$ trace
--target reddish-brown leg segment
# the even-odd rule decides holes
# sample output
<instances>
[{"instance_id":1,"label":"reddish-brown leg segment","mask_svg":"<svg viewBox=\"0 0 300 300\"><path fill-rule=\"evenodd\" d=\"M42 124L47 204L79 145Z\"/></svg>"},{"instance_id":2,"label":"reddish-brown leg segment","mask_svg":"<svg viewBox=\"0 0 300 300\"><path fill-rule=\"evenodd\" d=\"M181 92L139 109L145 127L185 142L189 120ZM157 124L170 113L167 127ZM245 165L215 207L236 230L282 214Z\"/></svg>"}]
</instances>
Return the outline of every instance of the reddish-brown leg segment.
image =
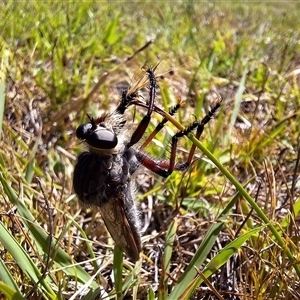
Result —
<instances>
[{"instance_id":1,"label":"reddish-brown leg segment","mask_svg":"<svg viewBox=\"0 0 300 300\"><path fill-rule=\"evenodd\" d=\"M191 164L196 147L195 145L192 146L187 160L185 163L175 162L176 158L176 151L179 138L185 136L197 128L195 136L199 139L203 131L204 127L211 119L221 105L221 101L219 101L200 122L196 120L185 129L175 134L172 138L170 161L161 160L163 161L156 160L150 157L141 151L136 151L137 160L147 168L160 176L167 177L175 170L184 171ZM129 105L136 105L147 109L147 113L142 120L134 132L127 146L129 148L140 141L146 130L150 122L151 116L154 111L165 117L154 130L141 146L139 150L143 150L152 140L155 136L165 125L168 120L165 113L155 105L155 100L157 83L155 74L154 73L155 68L153 69L149 67L146 70L150 82L149 89L149 101L146 105L144 102L134 99L134 96L130 95L128 99L126 97L122 98L122 102L117 110L123 113ZM174 115L185 103L180 101L169 111L169 115Z\"/></svg>"},{"instance_id":2,"label":"reddish-brown leg segment","mask_svg":"<svg viewBox=\"0 0 300 300\"><path fill-rule=\"evenodd\" d=\"M168 121L168 120L165 116L162 121L158 124L154 130L143 143L140 148L140 150L143 150L152 140L165 125ZM185 102L178 101L176 105L169 110L169 114L172 116L182 107L185 105Z\"/></svg>"},{"instance_id":3,"label":"reddish-brown leg segment","mask_svg":"<svg viewBox=\"0 0 300 300\"><path fill-rule=\"evenodd\" d=\"M148 74L149 79L150 83L149 90L149 102L147 107L148 109L147 113L142 120L134 132L132 136L130 141L127 146L128 148L135 144L141 139L147 128L149 124L152 112L153 112L155 106L156 86L157 84L155 75L152 69L148 68L146 71Z\"/></svg>"},{"instance_id":4,"label":"reddish-brown leg segment","mask_svg":"<svg viewBox=\"0 0 300 300\"><path fill-rule=\"evenodd\" d=\"M175 134L172 138L171 153L169 161L159 161L155 160L143 153L138 151L136 153L138 160L147 168L153 172L159 175L164 177L168 177L174 170L178 170L183 171L191 164L195 150L196 146L194 144L190 151L187 161L184 163L175 162L176 156L176 152L178 141L178 139L188 134L197 128L196 134L196 138L199 139L203 131L204 127L211 119L216 112L221 106L221 101L219 101L200 122L196 121L189 125L186 129ZM149 143L152 140L148 138L142 146ZM159 131L154 130L154 135L152 134L149 136L154 136ZM161 121L160 127L164 125Z\"/></svg>"}]
</instances>

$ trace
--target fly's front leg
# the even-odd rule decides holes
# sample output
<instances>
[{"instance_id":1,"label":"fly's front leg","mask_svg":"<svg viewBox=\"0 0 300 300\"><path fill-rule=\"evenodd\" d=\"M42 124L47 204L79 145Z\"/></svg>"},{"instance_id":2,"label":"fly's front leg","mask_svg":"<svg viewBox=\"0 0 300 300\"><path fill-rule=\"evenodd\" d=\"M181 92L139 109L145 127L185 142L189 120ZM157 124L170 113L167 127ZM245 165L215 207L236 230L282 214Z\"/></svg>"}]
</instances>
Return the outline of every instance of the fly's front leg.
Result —
<instances>
[{"instance_id":1,"label":"fly's front leg","mask_svg":"<svg viewBox=\"0 0 300 300\"><path fill-rule=\"evenodd\" d=\"M158 161L153 159L145 154L141 152L136 152L137 159L147 168L153 172L163 177L167 177L174 171L183 171L187 169L191 163L194 155L195 149L195 145L193 145L190 151L187 161L184 163L176 162L176 152L178 141L180 138L187 135L197 128L195 136L198 140L200 138L206 124L210 121L221 105L221 101L218 102L201 121L195 121L191 124L185 129L175 134L172 138L171 153L169 161Z\"/></svg>"},{"instance_id":2,"label":"fly's front leg","mask_svg":"<svg viewBox=\"0 0 300 300\"><path fill-rule=\"evenodd\" d=\"M147 128L149 124L152 112L154 111L155 105L156 88L157 84L156 78L154 72L152 68L148 68L147 71L150 83L149 90L149 100L147 113L142 120L134 132L132 136L130 141L127 146L128 148L137 143L141 139Z\"/></svg>"},{"instance_id":3,"label":"fly's front leg","mask_svg":"<svg viewBox=\"0 0 300 300\"><path fill-rule=\"evenodd\" d=\"M195 129L197 128L195 136L198 140L200 138L203 132L205 125L212 119L214 115L220 107L222 103L221 99L217 103L199 123L199 121L195 121L191 124L184 130L177 133L172 137L172 144L171 149L170 164L168 170L168 174L170 175L173 171L175 168L176 163L175 165L176 152L178 140L180 138L187 135ZM196 147L197 146L193 144L186 162L177 164L176 168L180 167L181 170L184 170L188 168L192 162L192 161Z\"/></svg>"},{"instance_id":4,"label":"fly's front leg","mask_svg":"<svg viewBox=\"0 0 300 300\"><path fill-rule=\"evenodd\" d=\"M120 114L124 114L125 112L125 111L135 98L138 97L138 92L135 92L128 95L128 91L126 89L122 91L121 99L120 103L116 109L116 112Z\"/></svg>"},{"instance_id":5,"label":"fly's front leg","mask_svg":"<svg viewBox=\"0 0 300 300\"><path fill-rule=\"evenodd\" d=\"M145 167L154 173L163 177L167 178L172 172L170 174L169 168L170 170L170 161L162 160L156 160L151 157L148 155L142 152L136 151L136 156L139 162ZM179 171L183 171L186 169L185 164L179 163L175 163L172 168L172 170Z\"/></svg>"},{"instance_id":6,"label":"fly's front leg","mask_svg":"<svg viewBox=\"0 0 300 300\"><path fill-rule=\"evenodd\" d=\"M168 121L168 120L165 116L162 121L158 124L154 130L143 143L140 148L140 150L143 150L153 139L158 133L165 125ZM169 110L169 114L172 116L181 108L185 105L185 102L178 100L177 104Z\"/></svg>"},{"instance_id":7,"label":"fly's front leg","mask_svg":"<svg viewBox=\"0 0 300 300\"><path fill-rule=\"evenodd\" d=\"M220 99L208 113L201 121L202 122L197 122L197 121L192 124L192 128L189 132L193 130L195 127L196 125L197 130L195 136L198 140L200 138L203 132L205 125L213 118L214 114L218 111L222 104L222 99ZM194 154L196 147L197 146L193 144L191 149L186 163L188 167L191 164Z\"/></svg>"}]
</instances>

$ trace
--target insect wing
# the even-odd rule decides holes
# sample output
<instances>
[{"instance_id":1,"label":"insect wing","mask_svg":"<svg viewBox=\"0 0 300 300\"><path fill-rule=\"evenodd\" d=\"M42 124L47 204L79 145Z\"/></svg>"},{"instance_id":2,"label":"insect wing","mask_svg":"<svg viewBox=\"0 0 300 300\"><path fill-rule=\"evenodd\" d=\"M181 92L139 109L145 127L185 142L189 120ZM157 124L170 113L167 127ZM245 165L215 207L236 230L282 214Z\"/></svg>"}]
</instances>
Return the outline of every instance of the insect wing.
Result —
<instances>
[{"instance_id":1,"label":"insect wing","mask_svg":"<svg viewBox=\"0 0 300 300\"><path fill-rule=\"evenodd\" d=\"M126 215L122 199L118 198L111 198L108 202L98 207L99 209L105 224L110 234L115 242L127 255L135 263L139 258L139 254L141 251L140 240L139 235L136 231L135 225L130 223L133 223Z\"/></svg>"}]
</instances>

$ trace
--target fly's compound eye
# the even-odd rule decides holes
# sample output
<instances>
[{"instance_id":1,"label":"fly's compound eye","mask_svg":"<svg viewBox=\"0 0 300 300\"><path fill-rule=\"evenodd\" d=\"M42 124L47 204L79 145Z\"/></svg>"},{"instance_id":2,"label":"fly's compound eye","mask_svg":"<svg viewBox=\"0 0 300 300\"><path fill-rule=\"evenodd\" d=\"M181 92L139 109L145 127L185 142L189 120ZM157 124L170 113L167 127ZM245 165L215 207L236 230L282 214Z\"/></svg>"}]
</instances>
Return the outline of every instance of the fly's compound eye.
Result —
<instances>
[{"instance_id":1,"label":"fly's compound eye","mask_svg":"<svg viewBox=\"0 0 300 300\"><path fill-rule=\"evenodd\" d=\"M102 127L98 127L95 129L93 129L93 125L90 123L80 125L77 129L76 132L77 139L78 138L82 140L85 140L87 144L94 148L99 149L112 149L117 145L118 141L117 136L112 132Z\"/></svg>"},{"instance_id":2,"label":"fly's compound eye","mask_svg":"<svg viewBox=\"0 0 300 300\"><path fill-rule=\"evenodd\" d=\"M118 141L117 136L109 130L99 127L97 129L89 134L86 139L86 142L91 146L98 149L112 149L117 145Z\"/></svg>"},{"instance_id":3,"label":"fly's compound eye","mask_svg":"<svg viewBox=\"0 0 300 300\"><path fill-rule=\"evenodd\" d=\"M88 135L92 132L92 127L94 126L90 123L86 123L81 125L76 129L76 137L82 140L86 139Z\"/></svg>"}]
</instances>

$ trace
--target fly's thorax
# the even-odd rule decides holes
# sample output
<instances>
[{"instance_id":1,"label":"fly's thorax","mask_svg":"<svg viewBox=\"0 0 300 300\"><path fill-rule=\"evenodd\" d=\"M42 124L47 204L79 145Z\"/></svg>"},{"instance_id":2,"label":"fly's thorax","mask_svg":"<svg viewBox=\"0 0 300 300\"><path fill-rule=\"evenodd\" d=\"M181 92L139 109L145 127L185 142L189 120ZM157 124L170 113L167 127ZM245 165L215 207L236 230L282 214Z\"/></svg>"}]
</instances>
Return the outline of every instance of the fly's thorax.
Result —
<instances>
[{"instance_id":1,"label":"fly's thorax","mask_svg":"<svg viewBox=\"0 0 300 300\"><path fill-rule=\"evenodd\" d=\"M110 130L115 133L114 134L118 136L121 131L123 131L123 128L126 122L126 120L123 115L120 114L116 112L114 112L105 118L105 127L109 130Z\"/></svg>"}]
</instances>

